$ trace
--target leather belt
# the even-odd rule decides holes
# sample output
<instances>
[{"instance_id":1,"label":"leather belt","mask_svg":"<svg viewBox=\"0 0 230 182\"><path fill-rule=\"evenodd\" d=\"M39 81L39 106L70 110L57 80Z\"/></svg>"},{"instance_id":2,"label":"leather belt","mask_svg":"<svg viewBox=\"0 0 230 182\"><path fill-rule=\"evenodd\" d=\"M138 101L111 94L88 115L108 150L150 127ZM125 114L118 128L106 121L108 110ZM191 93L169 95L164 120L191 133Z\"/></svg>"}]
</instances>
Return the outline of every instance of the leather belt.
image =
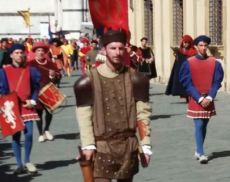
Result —
<instances>
[{"instance_id":1,"label":"leather belt","mask_svg":"<svg viewBox=\"0 0 230 182\"><path fill-rule=\"evenodd\" d=\"M121 132L110 135L99 136L95 136L95 140L97 141L101 141L105 140L106 142L106 140L117 139L126 139L130 137L134 137L135 135L135 131L124 131L126 132Z\"/></svg>"}]
</instances>

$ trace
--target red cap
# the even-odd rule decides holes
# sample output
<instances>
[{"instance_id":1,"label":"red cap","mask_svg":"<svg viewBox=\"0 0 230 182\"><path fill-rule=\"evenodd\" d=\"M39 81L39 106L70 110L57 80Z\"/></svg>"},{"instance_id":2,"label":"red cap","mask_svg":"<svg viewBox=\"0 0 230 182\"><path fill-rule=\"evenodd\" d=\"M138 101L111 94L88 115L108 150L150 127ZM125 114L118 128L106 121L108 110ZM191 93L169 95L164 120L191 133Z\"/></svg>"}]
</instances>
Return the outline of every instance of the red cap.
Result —
<instances>
[{"instance_id":1,"label":"red cap","mask_svg":"<svg viewBox=\"0 0 230 182\"><path fill-rule=\"evenodd\" d=\"M45 51L46 52L50 51L49 50L49 46L42 42L38 42L34 44L32 48L32 51L35 52L37 48L43 48Z\"/></svg>"},{"instance_id":2,"label":"red cap","mask_svg":"<svg viewBox=\"0 0 230 182\"><path fill-rule=\"evenodd\" d=\"M85 37L81 39L82 44L83 43L85 43L89 44L89 39Z\"/></svg>"}]
</instances>

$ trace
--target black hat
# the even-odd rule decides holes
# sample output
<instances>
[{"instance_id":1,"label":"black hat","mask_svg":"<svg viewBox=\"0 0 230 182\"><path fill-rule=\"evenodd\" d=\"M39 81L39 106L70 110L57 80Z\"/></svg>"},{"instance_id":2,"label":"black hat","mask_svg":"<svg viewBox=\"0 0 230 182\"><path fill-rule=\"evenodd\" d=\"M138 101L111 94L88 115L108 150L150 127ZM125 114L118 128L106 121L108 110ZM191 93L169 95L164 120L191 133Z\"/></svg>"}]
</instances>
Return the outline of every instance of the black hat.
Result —
<instances>
[{"instance_id":1,"label":"black hat","mask_svg":"<svg viewBox=\"0 0 230 182\"><path fill-rule=\"evenodd\" d=\"M209 44L211 43L211 38L205 35L201 35L197 37L196 37L193 42L195 44L193 45L198 45L199 41L200 43L201 41L206 43Z\"/></svg>"},{"instance_id":2,"label":"black hat","mask_svg":"<svg viewBox=\"0 0 230 182\"><path fill-rule=\"evenodd\" d=\"M147 37L143 37L139 40L141 41L145 40L148 41L148 38Z\"/></svg>"},{"instance_id":3,"label":"black hat","mask_svg":"<svg viewBox=\"0 0 230 182\"><path fill-rule=\"evenodd\" d=\"M25 46L22 44L13 44L8 50L9 54L13 53L15 50L19 49L23 51L25 51Z\"/></svg>"},{"instance_id":4,"label":"black hat","mask_svg":"<svg viewBox=\"0 0 230 182\"><path fill-rule=\"evenodd\" d=\"M98 41L93 39L91 42L92 43L98 44Z\"/></svg>"},{"instance_id":5,"label":"black hat","mask_svg":"<svg viewBox=\"0 0 230 182\"><path fill-rule=\"evenodd\" d=\"M3 42L8 42L8 39L6 38L2 38L0 42L2 43Z\"/></svg>"},{"instance_id":6,"label":"black hat","mask_svg":"<svg viewBox=\"0 0 230 182\"><path fill-rule=\"evenodd\" d=\"M113 42L120 42L124 44L126 44L126 40L127 41L125 30L124 32L121 28L120 30L110 30L103 35L101 39L102 45L105 46L110 43Z\"/></svg>"},{"instance_id":7,"label":"black hat","mask_svg":"<svg viewBox=\"0 0 230 182\"><path fill-rule=\"evenodd\" d=\"M62 44L61 40L57 38L54 38L50 40L50 42L51 44L55 42L57 43L57 46L61 46Z\"/></svg>"}]
</instances>

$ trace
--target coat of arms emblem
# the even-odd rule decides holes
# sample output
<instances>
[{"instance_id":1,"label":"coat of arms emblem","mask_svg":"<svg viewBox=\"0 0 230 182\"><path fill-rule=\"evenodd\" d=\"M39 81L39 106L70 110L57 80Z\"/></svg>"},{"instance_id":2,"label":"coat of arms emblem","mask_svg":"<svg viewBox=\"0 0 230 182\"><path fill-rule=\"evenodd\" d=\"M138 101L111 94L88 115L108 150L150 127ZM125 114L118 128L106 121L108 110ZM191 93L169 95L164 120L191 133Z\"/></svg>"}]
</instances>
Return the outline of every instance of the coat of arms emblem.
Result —
<instances>
[{"instance_id":1,"label":"coat of arms emblem","mask_svg":"<svg viewBox=\"0 0 230 182\"><path fill-rule=\"evenodd\" d=\"M5 122L9 124L12 129L15 129L16 127L16 117L14 111L13 112L14 102L12 101L8 101L4 102L3 107L1 107L1 111L3 112L3 117L5 118Z\"/></svg>"}]
</instances>

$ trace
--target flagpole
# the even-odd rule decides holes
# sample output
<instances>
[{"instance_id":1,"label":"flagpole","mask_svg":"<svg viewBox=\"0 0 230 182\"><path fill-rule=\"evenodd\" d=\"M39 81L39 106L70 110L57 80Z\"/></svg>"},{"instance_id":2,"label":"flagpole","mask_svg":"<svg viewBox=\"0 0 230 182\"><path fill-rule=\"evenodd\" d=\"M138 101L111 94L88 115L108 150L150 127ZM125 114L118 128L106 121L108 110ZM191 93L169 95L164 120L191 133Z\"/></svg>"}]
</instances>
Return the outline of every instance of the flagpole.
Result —
<instances>
[{"instance_id":1,"label":"flagpole","mask_svg":"<svg viewBox=\"0 0 230 182\"><path fill-rule=\"evenodd\" d=\"M32 36L31 35L31 25L29 25L28 30L29 28L29 33L28 37Z\"/></svg>"},{"instance_id":2,"label":"flagpole","mask_svg":"<svg viewBox=\"0 0 230 182\"><path fill-rule=\"evenodd\" d=\"M48 15L48 29L49 39L50 39L54 38L52 37L51 26L50 19L50 15ZM56 30L56 26L55 24L55 28Z\"/></svg>"},{"instance_id":3,"label":"flagpole","mask_svg":"<svg viewBox=\"0 0 230 182\"><path fill-rule=\"evenodd\" d=\"M28 37L32 36L31 35L31 24L29 20L28 33L29 33ZM28 12L30 13L30 8L28 8Z\"/></svg>"}]
</instances>

